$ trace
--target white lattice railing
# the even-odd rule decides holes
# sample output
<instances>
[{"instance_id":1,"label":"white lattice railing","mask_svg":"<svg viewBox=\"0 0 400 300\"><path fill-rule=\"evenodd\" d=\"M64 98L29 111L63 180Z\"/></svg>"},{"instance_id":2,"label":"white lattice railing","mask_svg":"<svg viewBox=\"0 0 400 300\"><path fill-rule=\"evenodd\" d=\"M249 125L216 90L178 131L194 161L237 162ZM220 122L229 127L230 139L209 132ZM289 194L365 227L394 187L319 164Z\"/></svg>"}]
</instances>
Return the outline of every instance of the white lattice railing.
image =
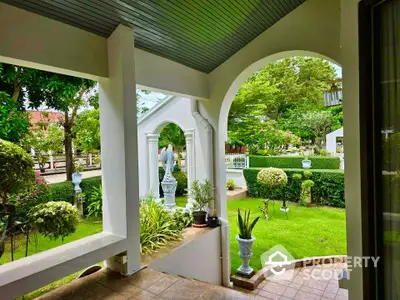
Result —
<instances>
[{"instance_id":1,"label":"white lattice railing","mask_svg":"<svg viewBox=\"0 0 400 300\"><path fill-rule=\"evenodd\" d=\"M249 158L244 154L226 154L225 157L225 163L226 169L244 169L249 167Z\"/></svg>"}]
</instances>

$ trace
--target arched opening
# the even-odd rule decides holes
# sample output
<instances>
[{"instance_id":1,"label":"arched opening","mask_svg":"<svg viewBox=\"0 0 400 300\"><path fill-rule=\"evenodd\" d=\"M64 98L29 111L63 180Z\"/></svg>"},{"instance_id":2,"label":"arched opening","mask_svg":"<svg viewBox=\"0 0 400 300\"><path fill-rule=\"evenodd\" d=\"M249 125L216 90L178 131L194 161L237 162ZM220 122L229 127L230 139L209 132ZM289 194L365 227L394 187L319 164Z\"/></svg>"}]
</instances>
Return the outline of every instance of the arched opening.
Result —
<instances>
[{"instance_id":1,"label":"arched opening","mask_svg":"<svg viewBox=\"0 0 400 300\"><path fill-rule=\"evenodd\" d=\"M258 61L247 68L233 81L224 98L221 108L218 127L219 153L235 152L225 156L220 155L220 168L224 167L227 171L217 179L220 187L232 188L236 185L247 191L249 198L239 192L230 198L228 190L227 215L231 225L231 271L235 274L242 262L238 254L239 248L235 237L239 232L236 225L237 209L250 209L252 218L261 217L253 232L256 239L253 246L253 257L250 264L256 272L263 267L263 253L280 244L296 259L318 256L346 255L346 234L344 200L344 171L339 169L343 148L338 152L328 153L327 144L329 133L338 131L342 126L342 110L341 105L329 108L324 104L324 93L341 86L341 70L339 65L323 55L306 51L288 51L275 54ZM285 174L287 181L285 187L271 188L259 182L257 176L260 170L267 167L280 168ZM307 159L312 161L310 171L303 164ZM269 210L266 218L265 208Z\"/></svg>"}]
</instances>

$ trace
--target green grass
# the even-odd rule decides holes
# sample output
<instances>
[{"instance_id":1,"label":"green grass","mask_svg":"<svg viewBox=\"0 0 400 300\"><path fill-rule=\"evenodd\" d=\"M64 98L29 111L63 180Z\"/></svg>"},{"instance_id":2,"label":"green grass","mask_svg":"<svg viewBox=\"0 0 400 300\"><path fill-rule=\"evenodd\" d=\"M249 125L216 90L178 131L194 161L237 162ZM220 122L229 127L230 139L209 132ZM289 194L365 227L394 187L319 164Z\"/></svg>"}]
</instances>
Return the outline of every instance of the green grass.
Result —
<instances>
[{"instance_id":1,"label":"green grass","mask_svg":"<svg viewBox=\"0 0 400 300\"><path fill-rule=\"evenodd\" d=\"M253 245L253 257L250 264L257 272L261 268L260 255L276 245L281 245L285 247L290 254L295 258L301 258L315 256L342 255L346 255L346 234L345 209L326 207L309 207L293 206L289 204L290 210L288 214L289 218L287 221L285 213L279 210L282 205L281 201L275 202L275 215L273 208L273 203L269 203L269 210L270 220L268 221L261 217L253 231L256 240ZM261 204L261 199L247 198L239 200L228 201L228 219L230 223L231 257L231 266L232 272L236 272L241 263L238 253L238 244L235 238L238 233L237 222L237 209L251 209L251 220L258 216L262 216L262 214L258 208Z\"/></svg>"},{"instance_id":2,"label":"green grass","mask_svg":"<svg viewBox=\"0 0 400 300\"><path fill-rule=\"evenodd\" d=\"M176 200L176 205L179 207L186 207L187 201L187 196L178 196L180 197L176 197L175 202Z\"/></svg>"},{"instance_id":3,"label":"green grass","mask_svg":"<svg viewBox=\"0 0 400 300\"><path fill-rule=\"evenodd\" d=\"M28 252L30 255L54 248L61 245L92 235L97 233L102 232L102 222L97 220L85 220L79 224L78 224L76 232L62 241L62 240L53 241L39 234L37 236L37 240L35 243L35 237L31 237L32 241L29 245ZM33 299L53 289L70 282L78 276L81 271L79 271L39 289L24 296L23 300L28 300ZM16 239L16 245L18 248L14 254L14 260L16 260L25 257L25 244L22 236ZM1 259L1 265L11 261L11 256L9 244L6 246L6 250ZM21 297L17 299L23 299ZM34 245L37 244L37 247Z\"/></svg>"}]
</instances>

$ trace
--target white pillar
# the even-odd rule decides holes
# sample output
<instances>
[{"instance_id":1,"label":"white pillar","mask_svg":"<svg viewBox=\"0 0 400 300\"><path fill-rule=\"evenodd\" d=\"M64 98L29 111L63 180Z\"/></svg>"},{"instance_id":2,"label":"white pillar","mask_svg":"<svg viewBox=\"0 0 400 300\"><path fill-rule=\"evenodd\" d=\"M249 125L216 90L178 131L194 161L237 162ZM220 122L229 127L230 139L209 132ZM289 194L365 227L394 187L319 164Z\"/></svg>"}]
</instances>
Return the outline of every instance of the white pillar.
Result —
<instances>
[{"instance_id":1,"label":"white pillar","mask_svg":"<svg viewBox=\"0 0 400 300\"><path fill-rule=\"evenodd\" d=\"M185 163L187 175L188 187L188 191L189 191L196 176L195 173L195 165L194 144L194 134L193 130L189 130L184 133L186 141L186 152ZM192 208L193 198L192 200L189 194L188 197L188 202L186 206L187 210Z\"/></svg>"},{"instance_id":2,"label":"white pillar","mask_svg":"<svg viewBox=\"0 0 400 300\"><path fill-rule=\"evenodd\" d=\"M136 91L133 29L119 24L107 41L108 63L109 78L99 80L100 127L101 137L102 161L103 212L103 230L117 235L126 239L127 263L125 272L130 275L140 268L140 237L139 204L138 163L137 134L136 99ZM107 265L112 265L111 260L107 260Z\"/></svg>"},{"instance_id":3,"label":"white pillar","mask_svg":"<svg viewBox=\"0 0 400 300\"><path fill-rule=\"evenodd\" d=\"M53 169L54 167L54 157L53 159L52 151L49 151L48 153L49 155L50 169Z\"/></svg>"},{"instance_id":4,"label":"white pillar","mask_svg":"<svg viewBox=\"0 0 400 300\"><path fill-rule=\"evenodd\" d=\"M147 134L148 154L148 158L149 176L148 180L149 180L149 192L151 193L158 199L160 198L159 189L159 167L158 152L158 148L159 134Z\"/></svg>"}]
</instances>

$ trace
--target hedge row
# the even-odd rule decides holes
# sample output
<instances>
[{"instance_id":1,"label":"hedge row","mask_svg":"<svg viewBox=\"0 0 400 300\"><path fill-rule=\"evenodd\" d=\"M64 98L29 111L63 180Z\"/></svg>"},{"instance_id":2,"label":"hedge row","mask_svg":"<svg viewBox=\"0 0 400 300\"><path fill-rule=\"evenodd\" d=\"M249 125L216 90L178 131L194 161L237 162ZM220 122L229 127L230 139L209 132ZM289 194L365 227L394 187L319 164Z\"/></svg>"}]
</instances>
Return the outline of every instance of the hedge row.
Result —
<instances>
[{"instance_id":1,"label":"hedge row","mask_svg":"<svg viewBox=\"0 0 400 300\"><path fill-rule=\"evenodd\" d=\"M74 203L74 188L72 182L60 182L62 183L49 184L49 188L50 198L53 201L66 201L72 204ZM90 195L91 190L95 187L99 187L101 184L101 175L96 177L86 178L82 180L80 186L87 199Z\"/></svg>"},{"instance_id":2,"label":"hedge row","mask_svg":"<svg viewBox=\"0 0 400 300\"><path fill-rule=\"evenodd\" d=\"M345 207L344 190L344 172L341 170L312 170L312 174L311 179L316 183L312 188L312 201L317 204L330 206L341 207ZM298 173L303 173L304 169L283 169L286 173L288 177L288 184L283 188L272 192L271 199L286 199L293 202L298 202L300 197L301 183L292 179L293 174ZM249 196L259 198L267 198L268 195L266 187L257 182L257 175L260 169L261 168L249 168L244 170L244 175L247 185Z\"/></svg>"},{"instance_id":3,"label":"hedge row","mask_svg":"<svg viewBox=\"0 0 400 300\"><path fill-rule=\"evenodd\" d=\"M286 168L302 168L302 160L305 159L301 156L249 156L249 163L251 168L263 168L267 167ZM340 159L337 157L324 157L314 156L309 158L312 163L312 169L339 169L340 165Z\"/></svg>"}]
</instances>

